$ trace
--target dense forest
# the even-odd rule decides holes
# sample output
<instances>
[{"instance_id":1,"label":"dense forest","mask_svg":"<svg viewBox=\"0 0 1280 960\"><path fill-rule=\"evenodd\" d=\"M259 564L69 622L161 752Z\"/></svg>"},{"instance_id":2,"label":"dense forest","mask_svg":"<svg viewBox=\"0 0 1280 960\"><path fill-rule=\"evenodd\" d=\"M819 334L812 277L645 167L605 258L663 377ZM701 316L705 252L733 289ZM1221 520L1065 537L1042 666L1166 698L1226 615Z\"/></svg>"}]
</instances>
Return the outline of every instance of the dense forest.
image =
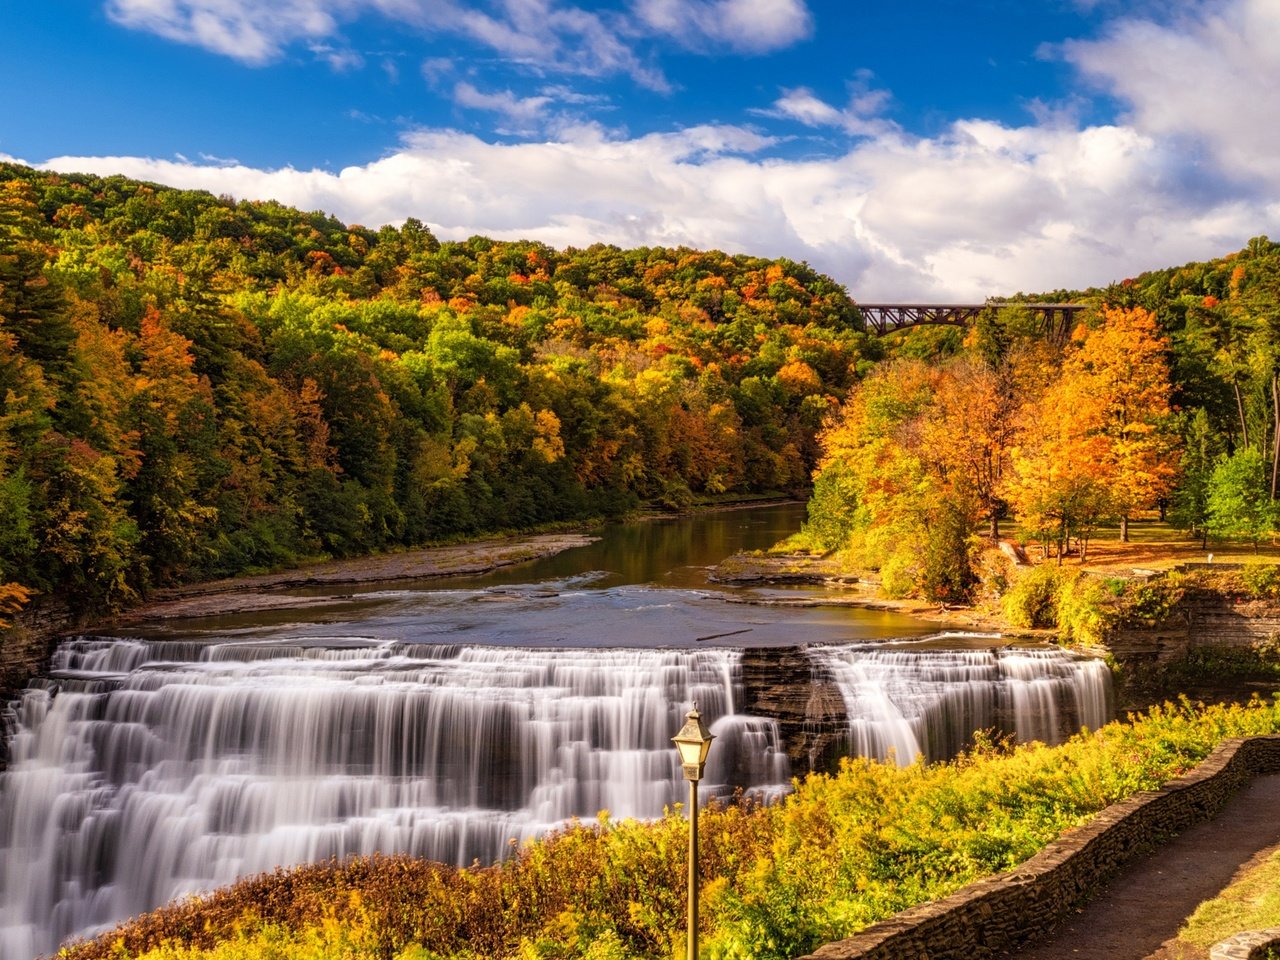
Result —
<instances>
[{"instance_id":1,"label":"dense forest","mask_svg":"<svg viewBox=\"0 0 1280 960\"><path fill-rule=\"evenodd\" d=\"M0 619L37 594L55 592L79 609L108 610L163 584L556 522L619 516L643 502L681 508L697 498L804 490L815 484L804 541L879 574L888 592L963 600L993 569L986 549L1008 519L1057 554L1084 549L1096 525L1158 509L1198 535L1258 540L1275 530L1280 467L1280 246L1262 238L1222 259L1142 275L1107 288L1044 295L1094 306L1067 339L1049 337L1027 309L999 309L970 328L922 328L880 339L866 335L856 305L839 285L799 263L685 249L593 247L558 251L534 242L441 242L417 220L373 230L269 202L243 201L112 177L56 175L0 164Z\"/></svg>"},{"instance_id":2,"label":"dense forest","mask_svg":"<svg viewBox=\"0 0 1280 960\"><path fill-rule=\"evenodd\" d=\"M48 174L0 164L0 618L37 593L57 592L79 609L118 607L157 585L286 564L314 556L344 556L491 531L622 514L643 501L678 508L695 497L806 489L817 458L816 434L828 412L880 355L879 342L862 334L855 307L841 287L802 264L682 249L568 249L484 239L441 243L417 220L375 231L269 202L246 202L111 177Z\"/></svg>"}]
</instances>

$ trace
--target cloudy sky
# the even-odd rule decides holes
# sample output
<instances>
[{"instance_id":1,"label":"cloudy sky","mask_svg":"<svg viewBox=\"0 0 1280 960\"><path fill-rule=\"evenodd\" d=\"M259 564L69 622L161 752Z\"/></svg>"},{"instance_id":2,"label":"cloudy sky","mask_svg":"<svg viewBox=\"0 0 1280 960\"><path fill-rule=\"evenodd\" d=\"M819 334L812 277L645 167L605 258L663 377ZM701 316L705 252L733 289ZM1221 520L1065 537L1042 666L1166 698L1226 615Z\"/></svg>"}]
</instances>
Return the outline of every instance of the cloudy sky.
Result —
<instances>
[{"instance_id":1,"label":"cloudy sky","mask_svg":"<svg viewBox=\"0 0 1280 960\"><path fill-rule=\"evenodd\" d=\"M553 245L685 245L805 260L844 283L858 300L952 300L1105 284L1140 271L1228 253L1260 234L1280 235L1280 0L609 0L0 0L0 156L51 169L127 175L244 198L271 198L374 227L416 215L442 237L535 238Z\"/></svg>"}]
</instances>

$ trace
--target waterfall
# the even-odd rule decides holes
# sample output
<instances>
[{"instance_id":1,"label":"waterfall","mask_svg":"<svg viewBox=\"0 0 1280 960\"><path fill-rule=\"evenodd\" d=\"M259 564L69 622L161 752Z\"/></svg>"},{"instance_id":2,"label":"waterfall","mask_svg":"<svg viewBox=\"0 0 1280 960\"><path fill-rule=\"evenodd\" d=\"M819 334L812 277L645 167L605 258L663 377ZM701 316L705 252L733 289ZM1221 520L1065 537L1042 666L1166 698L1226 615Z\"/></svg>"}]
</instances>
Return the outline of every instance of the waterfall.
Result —
<instances>
[{"instance_id":1,"label":"waterfall","mask_svg":"<svg viewBox=\"0 0 1280 960\"><path fill-rule=\"evenodd\" d=\"M706 794L727 793L737 786L782 789L791 773L772 721L739 715L738 653L730 650L541 650L380 642L182 643L83 638L61 644L49 678L31 685L16 706L8 770L0 776L0 958L19 958L54 949L67 935L83 934L180 897L278 866L355 854L399 852L456 863L497 861L517 842L578 816L652 817L685 794L671 738L694 699L719 739L707 769Z\"/></svg>"},{"instance_id":2,"label":"waterfall","mask_svg":"<svg viewBox=\"0 0 1280 960\"><path fill-rule=\"evenodd\" d=\"M774 719L742 713L741 651L731 649L534 649L466 644L420 644L356 637L293 637L206 642L80 637L60 644L48 676L34 681L7 713L9 766L0 776L0 960L22 960L180 897L276 867L356 854L403 852L459 864L498 861L517 843L579 816L652 817L686 795L671 739L695 699L716 736L701 793L725 796L738 786L771 795L786 791L792 771ZM808 673L836 678L847 707L851 751L873 755L946 757L962 747L974 729L999 726L1026 738L1057 740L1080 725L1099 726L1110 717L1107 668L1056 650L945 650L839 645L808 648Z\"/></svg>"},{"instance_id":3,"label":"waterfall","mask_svg":"<svg viewBox=\"0 0 1280 960\"><path fill-rule=\"evenodd\" d=\"M910 764L918 754L930 761L954 756L970 744L974 731L993 730L1025 742L1036 740L1056 745L1084 726L1094 730L1113 719L1110 674L1104 662L1055 648L914 649L910 646L833 645L812 648L809 655L833 678L846 705L847 753L884 759L892 755L900 765Z\"/></svg>"}]
</instances>

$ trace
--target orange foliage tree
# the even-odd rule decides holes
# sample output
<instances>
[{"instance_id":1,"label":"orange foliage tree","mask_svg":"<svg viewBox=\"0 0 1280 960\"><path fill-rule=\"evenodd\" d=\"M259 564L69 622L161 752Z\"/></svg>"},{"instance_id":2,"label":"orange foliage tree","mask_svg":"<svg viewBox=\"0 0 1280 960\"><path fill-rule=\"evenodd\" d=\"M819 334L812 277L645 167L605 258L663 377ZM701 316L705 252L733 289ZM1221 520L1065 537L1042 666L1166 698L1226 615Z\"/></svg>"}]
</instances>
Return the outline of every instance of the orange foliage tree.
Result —
<instances>
[{"instance_id":1,"label":"orange foliage tree","mask_svg":"<svg viewBox=\"0 0 1280 960\"><path fill-rule=\"evenodd\" d=\"M1151 507L1170 494L1178 479L1179 447L1170 401L1171 393L1167 340L1160 334L1155 315L1140 307L1124 309L1103 307L1104 324L1085 333L1080 349L1068 357L1063 368L1063 402L1074 417L1083 420L1087 432L1106 441L1098 446L1101 459L1097 466L1101 482L1121 523L1121 541L1128 542L1128 520L1135 510Z\"/></svg>"}]
</instances>

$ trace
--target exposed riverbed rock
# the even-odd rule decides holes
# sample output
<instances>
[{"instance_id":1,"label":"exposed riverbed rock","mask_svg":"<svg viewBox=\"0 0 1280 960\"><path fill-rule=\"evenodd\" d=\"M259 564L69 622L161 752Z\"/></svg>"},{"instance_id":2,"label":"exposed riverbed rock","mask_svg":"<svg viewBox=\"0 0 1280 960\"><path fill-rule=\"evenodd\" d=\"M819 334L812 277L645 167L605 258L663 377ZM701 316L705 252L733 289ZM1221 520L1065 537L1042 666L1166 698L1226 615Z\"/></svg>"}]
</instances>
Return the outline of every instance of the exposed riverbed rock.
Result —
<instances>
[{"instance_id":1,"label":"exposed riverbed rock","mask_svg":"<svg viewBox=\"0 0 1280 960\"><path fill-rule=\"evenodd\" d=\"M778 583L802 583L832 586L848 586L857 584L859 578L848 576L833 559L810 554L764 555L753 553L737 553L717 565L708 576L709 580L720 583L746 586L755 584Z\"/></svg>"},{"instance_id":2,"label":"exposed riverbed rock","mask_svg":"<svg viewBox=\"0 0 1280 960\"><path fill-rule=\"evenodd\" d=\"M362 584L424 580L485 573L506 566L552 556L572 548L589 545L600 538L588 535L572 533L492 540L379 555L344 561L330 561L278 573L242 577L158 591L151 601L128 612L119 621L156 620L314 606L349 600L350 593L335 592L306 596L284 592L290 590L341 587Z\"/></svg>"},{"instance_id":3,"label":"exposed riverbed rock","mask_svg":"<svg viewBox=\"0 0 1280 960\"><path fill-rule=\"evenodd\" d=\"M834 768L836 758L843 752L846 705L832 677L824 673L800 647L744 649L741 665L745 713L770 717L777 722L781 739L795 775Z\"/></svg>"}]
</instances>

